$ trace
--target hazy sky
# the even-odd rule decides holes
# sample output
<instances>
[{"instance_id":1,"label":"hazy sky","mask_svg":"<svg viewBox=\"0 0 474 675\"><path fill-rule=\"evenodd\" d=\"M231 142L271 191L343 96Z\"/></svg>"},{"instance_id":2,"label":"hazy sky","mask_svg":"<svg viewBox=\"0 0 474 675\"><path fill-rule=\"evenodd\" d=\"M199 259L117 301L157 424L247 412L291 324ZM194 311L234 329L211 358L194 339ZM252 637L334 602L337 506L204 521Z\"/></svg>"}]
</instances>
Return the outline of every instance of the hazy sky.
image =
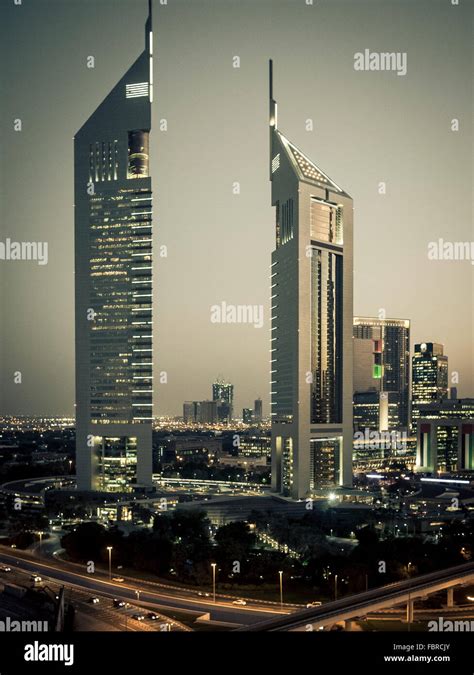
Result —
<instances>
[{"instance_id":1,"label":"hazy sky","mask_svg":"<svg viewBox=\"0 0 474 675\"><path fill-rule=\"evenodd\" d=\"M275 237L268 176L268 58L274 58L274 88L281 130L354 198L355 211L354 314L375 316L382 307L388 316L412 320L412 342L444 342L451 370L460 372L459 394L474 396L473 341L473 267L469 261L430 261L426 253L429 241L474 241L472 221L472 1L453 6L449 0L316 0L309 7L304 0L169 0L165 6L154 0L155 70L154 128L151 143L155 214L155 244L168 246L168 258L155 258L155 368L168 373L168 384L155 384L155 414L180 414L183 400L210 398L212 381L219 373L234 383L237 411L261 395L268 414L269 306L269 265ZM11 0L1 0L0 43L2 69L0 210L2 239L49 242L49 265L0 261L2 299L0 332L2 359L0 414L72 414L74 405L73 136L143 49L147 0L24 0L20 7ZM265 326L212 324L209 306L222 302L265 306ZM368 49L373 52L406 52L408 73L354 71L354 54ZM22 131L13 131L13 119L22 119ZM378 182L386 181L387 194L379 195ZM460 131L451 131L451 119L459 119ZM167 119L168 131L159 131L159 119ZM14 371L21 371L22 384L14 384ZM87 68L86 59L95 56L95 69ZM233 194L233 182L240 182L240 195ZM314 131L305 130L308 118L313 119ZM240 68L233 68L233 56L240 56Z\"/></svg>"}]
</instances>

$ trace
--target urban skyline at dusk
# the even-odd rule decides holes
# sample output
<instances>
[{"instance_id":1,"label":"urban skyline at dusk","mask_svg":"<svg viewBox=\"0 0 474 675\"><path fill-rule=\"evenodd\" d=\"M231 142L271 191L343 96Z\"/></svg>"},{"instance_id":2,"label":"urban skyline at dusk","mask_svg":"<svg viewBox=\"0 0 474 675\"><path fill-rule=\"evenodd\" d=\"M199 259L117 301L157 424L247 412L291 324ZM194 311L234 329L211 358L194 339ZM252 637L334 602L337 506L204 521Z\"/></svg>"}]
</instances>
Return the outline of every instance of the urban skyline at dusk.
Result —
<instances>
[{"instance_id":1,"label":"urban skyline at dusk","mask_svg":"<svg viewBox=\"0 0 474 675\"><path fill-rule=\"evenodd\" d=\"M285 110L285 124L295 144L312 156L357 199L358 235L354 243L354 313L358 316L384 316L411 320L411 345L428 341L442 343L450 357L450 371L459 373L458 392L467 397L473 391L472 312L458 311L451 300L464 286L467 301L473 298L469 260L429 260L429 242L469 241L471 204L467 198L473 178L469 161L468 90L460 86L467 76L462 6L452 13L440 4L427 21L424 1L414 4L401 46L408 54L407 75L354 71L354 56L366 44L377 48L369 31L376 28L379 42L394 41L383 20L394 12L400 22L407 20L401 3L379 2L379 15L366 22L371 3L338 3L320 9L329 28L344 11L352 28L343 44L332 45L314 22L309 30L305 17L316 7L294 9L285 1L274 5L275 37L265 33L258 49L245 38L245 19L249 11L255 26L265 19L265 2L226 7L207 1L198 6L184 2L155 8L162 31L156 39L156 81L161 84L153 109L152 172L156 175L157 231L155 267L160 279L160 293L155 296L155 314L162 318L156 333L154 361L167 376L166 384L157 381L154 415L180 415L184 399L198 399L218 372L235 385L235 410L241 410L259 395L268 411L269 252L273 238L273 216L268 200L265 136L266 100L265 68L269 55L273 56L279 96L296 102ZM74 5L50 2L38 12L36 5L5 9L6 19L26 43L22 62L12 66L5 113L16 119L26 87L33 96L36 85L27 79L40 35L48 45L35 79L44 95L38 91L35 120L24 116L22 132L9 131L4 162L17 168L4 173L6 193L14 194L13 178L31 186L32 199L22 205L11 199L4 206L7 236L49 242L48 265L26 262L1 264L4 283L16 288L14 312L10 294L3 298L4 310L16 319L3 328L3 369L13 363L29 386L19 386L5 369L2 409L13 414L74 414L74 395L72 171L72 136L139 51L139 31L128 33L118 53L102 45L93 32L99 24L109 25L116 35L139 20L140 3L123 3L123 18L117 19L113 4L103 0L90 15ZM211 306L221 303L262 307L264 325L212 323ZM56 160L62 167L55 210L50 209L47 178L40 169L42 152L51 126L55 129ZM283 47L279 32L285 25L286 42L298 34L300 61L313 64L314 88L295 76L297 54ZM204 66L214 54L198 40L203 21L215 39L213 50L219 55L212 78ZM26 340L14 333L13 326L34 326L40 360L35 360ZM63 24L68 43L47 39L51 15ZM69 113L65 93L72 84L88 94ZM195 29L186 35L186 49L178 51L179 37L191 22ZM449 196L450 210L437 209L437 193ZM321 106L318 88L329 93L334 107ZM333 81L318 65L324 57L330 58ZM440 160L421 167L418 159L431 157L435 147ZM44 391L41 384L58 371L54 386ZM95 68L86 68L86 56L95 55ZM451 131L451 119L460 119L460 131ZM342 91L351 95L350 111L344 104ZM444 82L442 93L432 73L437 72ZM416 38L422 28L424 39L421 53ZM210 105L215 96L223 105L219 111ZM189 197L183 202L179 194L184 183ZM379 194L379 181L386 181L386 195ZM240 55L240 68L233 67L235 55ZM234 182L240 183L240 194L233 194ZM368 108L368 100L386 103ZM210 174L204 182L201 163ZM33 170L42 177L32 183ZM196 110L193 125L188 113Z\"/></svg>"},{"instance_id":2,"label":"urban skyline at dusk","mask_svg":"<svg viewBox=\"0 0 474 675\"><path fill-rule=\"evenodd\" d=\"M2 237L0 241L1 328L0 469L0 633L8 632L12 643L0 655L0 668L39 663L83 673L91 665L121 674L130 669L125 653L145 664L176 657L176 646L194 659L215 640L236 647L234 633L263 633L258 651L270 669L266 634L303 632L296 655L337 659L339 669L380 673L385 663L444 663L450 673L464 665L468 648L453 633L474 631L474 263L472 133L472 11L453 0L192 0L15 0L1 9L7 97L2 98L4 152L0 164Z\"/></svg>"}]
</instances>

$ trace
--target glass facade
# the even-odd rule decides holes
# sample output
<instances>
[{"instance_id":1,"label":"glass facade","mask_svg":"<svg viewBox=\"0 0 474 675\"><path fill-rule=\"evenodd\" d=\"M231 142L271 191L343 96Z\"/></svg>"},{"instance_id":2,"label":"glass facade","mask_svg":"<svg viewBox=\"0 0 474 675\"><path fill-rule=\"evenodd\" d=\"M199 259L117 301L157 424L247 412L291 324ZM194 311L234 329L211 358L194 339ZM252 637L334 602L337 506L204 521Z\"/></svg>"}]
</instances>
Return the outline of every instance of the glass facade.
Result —
<instances>
[{"instance_id":1,"label":"glass facade","mask_svg":"<svg viewBox=\"0 0 474 675\"><path fill-rule=\"evenodd\" d=\"M283 438L282 459L282 494L289 497L291 494L294 476L293 475L293 440L291 437Z\"/></svg>"},{"instance_id":2,"label":"glass facade","mask_svg":"<svg viewBox=\"0 0 474 675\"><path fill-rule=\"evenodd\" d=\"M126 423L150 421L152 416L152 273L151 192L146 189L120 189L101 192L90 199L90 306L93 311L90 338L90 415L92 424Z\"/></svg>"},{"instance_id":3,"label":"glass facade","mask_svg":"<svg viewBox=\"0 0 474 675\"><path fill-rule=\"evenodd\" d=\"M123 492L131 491L131 487L136 481L137 449L137 439L132 437L101 437L97 449L98 477L98 489L110 492L125 491Z\"/></svg>"},{"instance_id":4,"label":"glass facade","mask_svg":"<svg viewBox=\"0 0 474 675\"><path fill-rule=\"evenodd\" d=\"M371 369L371 375L374 382L374 388L398 397L397 406L397 418L393 419L394 427L408 427L409 421L410 338L410 321L401 319L387 319L363 318L355 317L352 335L359 340L369 340L373 345L371 349L373 355ZM359 364L354 363L355 370ZM359 357L356 350L355 358Z\"/></svg>"},{"instance_id":5,"label":"glass facade","mask_svg":"<svg viewBox=\"0 0 474 675\"><path fill-rule=\"evenodd\" d=\"M340 448L342 440L339 436L334 438L312 439L310 442L310 472L311 476L310 489L324 488L336 486L339 482L339 466Z\"/></svg>"},{"instance_id":6,"label":"glass facade","mask_svg":"<svg viewBox=\"0 0 474 675\"><path fill-rule=\"evenodd\" d=\"M311 390L311 424L342 423L342 290L343 256L328 249L313 247L311 262L311 371L312 375Z\"/></svg>"},{"instance_id":7,"label":"glass facade","mask_svg":"<svg viewBox=\"0 0 474 675\"><path fill-rule=\"evenodd\" d=\"M414 423L420 416L420 406L441 401L448 398L448 358L443 353L443 346L432 343L423 343L415 345L415 353L412 360L412 419Z\"/></svg>"}]
</instances>

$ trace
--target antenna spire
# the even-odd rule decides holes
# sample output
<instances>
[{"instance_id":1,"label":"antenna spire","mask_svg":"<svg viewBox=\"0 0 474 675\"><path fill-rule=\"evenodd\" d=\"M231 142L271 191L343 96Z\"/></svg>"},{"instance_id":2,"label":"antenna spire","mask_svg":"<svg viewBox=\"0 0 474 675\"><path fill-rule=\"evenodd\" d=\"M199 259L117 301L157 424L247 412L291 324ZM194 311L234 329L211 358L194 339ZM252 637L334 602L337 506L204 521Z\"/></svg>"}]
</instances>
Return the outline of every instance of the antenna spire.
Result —
<instances>
[{"instance_id":1,"label":"antenna spire","mask_svg":"<svg viewBox=\"0 0 474 675\"><path fill-rule=\"evenodd\" d=\"M273 61L271 58L269 61L269 123L270 127L277 128L277 105L273 97Z\"/></svg>"}]
</instances>

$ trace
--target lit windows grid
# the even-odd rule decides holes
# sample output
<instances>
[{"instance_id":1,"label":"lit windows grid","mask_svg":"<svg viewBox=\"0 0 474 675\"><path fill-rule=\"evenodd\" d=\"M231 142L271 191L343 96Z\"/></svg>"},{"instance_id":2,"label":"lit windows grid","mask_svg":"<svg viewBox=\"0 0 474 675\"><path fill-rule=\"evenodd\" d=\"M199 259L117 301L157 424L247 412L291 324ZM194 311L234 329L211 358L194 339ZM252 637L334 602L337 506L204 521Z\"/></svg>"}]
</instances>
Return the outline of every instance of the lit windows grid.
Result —
<instances>
[{"instance_id":1,"label":"lit windows grid","mask_svg":"<svg viewBox=\"0 0 474 675\"><path fill-rule=\"evenodd\" d=\"M91 371L90 384L91 422L96 423L125 423L147 421L152 419L152 287L151 270L152 266L151 193L148 189L122 189L110 194L102 193L91 198L90 209L90 259L91 285L90 304L94 311L94 318L91 330L90 351Z\"/></svg>"}]
</instances>

